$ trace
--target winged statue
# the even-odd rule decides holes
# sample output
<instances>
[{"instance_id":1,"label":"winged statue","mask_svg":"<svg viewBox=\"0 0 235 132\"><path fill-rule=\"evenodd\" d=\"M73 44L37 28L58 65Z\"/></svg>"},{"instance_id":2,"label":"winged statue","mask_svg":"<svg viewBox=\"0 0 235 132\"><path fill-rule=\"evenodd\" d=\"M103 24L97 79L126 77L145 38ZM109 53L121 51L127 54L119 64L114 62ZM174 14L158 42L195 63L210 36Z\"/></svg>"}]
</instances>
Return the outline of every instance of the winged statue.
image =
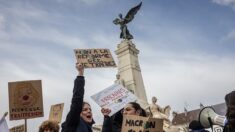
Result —
<instances>
[{"instance_id":1,"label":"winged statue","mask_svg":"<svg viewBox=\"0 0 235 132\"><path fill-rule=\"evenodd\" d=\"M124 19L122 16L122 14L119 14L119 18L117 18L112 22L116 25L120 25L121 32L120 34L120 38L129 40L132 39L133 39L133 37L130 33L127 27L127 24L133 20L135 15L138 11L140 8L142 4L142 3L141 1L138 5L130 9L126 15Z\"/></svg>"}]
</instances>

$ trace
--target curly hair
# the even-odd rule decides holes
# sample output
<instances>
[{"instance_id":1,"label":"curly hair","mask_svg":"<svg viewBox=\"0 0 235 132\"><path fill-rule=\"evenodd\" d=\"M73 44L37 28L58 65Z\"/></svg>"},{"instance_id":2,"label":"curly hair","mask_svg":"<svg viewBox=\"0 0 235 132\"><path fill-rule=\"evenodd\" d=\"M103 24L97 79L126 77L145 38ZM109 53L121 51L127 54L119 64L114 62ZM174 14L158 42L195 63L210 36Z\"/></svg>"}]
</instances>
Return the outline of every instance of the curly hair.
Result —
<instances>
[{"instance_id":1,"label":"curly hair","mask_svg":"<svg viewBox=\"0 0 235 132\"><path fill-rule=\"evenodd\" d=\"M48 120L45 121L41 124L39 128L39 132L44 132L45 129L48 129L53 132L59 132L60 127L57 122Z\"/></svg>"}]
</instances>

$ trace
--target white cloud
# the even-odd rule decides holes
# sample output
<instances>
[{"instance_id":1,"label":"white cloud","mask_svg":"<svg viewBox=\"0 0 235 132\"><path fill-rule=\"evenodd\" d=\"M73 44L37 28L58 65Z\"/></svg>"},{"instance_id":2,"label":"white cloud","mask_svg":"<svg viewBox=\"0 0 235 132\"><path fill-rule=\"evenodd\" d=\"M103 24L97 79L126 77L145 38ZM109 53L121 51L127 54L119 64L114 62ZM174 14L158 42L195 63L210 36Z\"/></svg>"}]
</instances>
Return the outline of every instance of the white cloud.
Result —
<instances>
[{"instance_id":1,"label":"white cloud","mask_svg":"<svg viewBox=\"0 0 235 132\"><path fill-rule=\"evenodd\" d=\"M157 96L159 99L159 103L163 105L163 106L168 104L172 106L173 110L182 111L184 106L184 101L191 105L190 109L198 108L200 102L203 102L208 105L224 102L224 95L229 92L233 90L235 85L235 80L232 76L235 74L235 70L233 68L235 65L235 60L231 57L221 57L212 56L197 54L185 55L181 54L169 56L172 53L160 54L156 54L150 58L142 59L149 61L139 62L143 64L142 71L148 98L150 99L153 96ZM172 102L173 99L177 102Z\"/></svg>"},{"instance_id":2,"label":"white cloud","mask_svg":"<svg viewBox=\"0 0 235 132\"><path fill-rule=\"evenodd\" d=\"M33 38L35 42L39 41L43 41L49 44L61 45L67 48L73 49L79 46L84 47L86 42L78 36L73 35L69 34L66 34L54 28L46 27L41 27L39 28L35 26L32 26L22 21L20 22L14 23L11 27L12 32L1 32L5 34L1 39L4 40L11 38L23 40L24 39L29 40L33 40Z\"/></svg>"},{"instance_id":3,"label":"white cloud","mask_svg":"<svg viewBox=\"0 0 235 132\"><path fill-rule=\"evenodd\" d=\"M234 11L235 9L235 0L212 0L213 2L221 5L229 6L233 7Z\"/></svg>"}]
</instances>

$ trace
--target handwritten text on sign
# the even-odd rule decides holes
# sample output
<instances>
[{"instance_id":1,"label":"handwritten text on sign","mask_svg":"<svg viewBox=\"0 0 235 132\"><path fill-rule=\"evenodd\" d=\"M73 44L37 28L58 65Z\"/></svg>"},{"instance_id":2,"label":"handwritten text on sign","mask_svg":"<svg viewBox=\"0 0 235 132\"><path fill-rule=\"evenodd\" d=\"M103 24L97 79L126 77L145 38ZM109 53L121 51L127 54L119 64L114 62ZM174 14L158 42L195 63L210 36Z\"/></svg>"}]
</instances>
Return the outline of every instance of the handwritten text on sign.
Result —
<instances>
[{"instance_id":1,"label":"handwritten text on sign","mask_svg":"<svg viewBox=\"0 0 235 132\"><path fill-rule=\"evenodd\" d=\"M30 118L43 117L43 108L42 91L41 80L32 80L28 81L10 82L8 83L9 95L9 104L10 120L28 119Z\"/></svg>"},{"instance_id":2,"label":"handwritten text on sign","mask_svg":"<svg viewBox=\"0 0 235 132\"><path fill-rule=\"evenodd\" d=\"M25 132L25 125L24 124L22 125L16 126L10 129L10 132Z\"/></svg>"},{"instance_id":3,"label":"handwritten text on sign","mask_svg":"<svg viewBox=\"0 0 235 132\"><path fill-rule=\"evenodd\" d=\"M137 100L137 97L121 85L119 84L115 84L111 86L96 94L90 97L99 105L99 106L103 108L103 107L111 109L110 117L112 115L123 108L124 106L130 102Z\"/></svg>"},{"instance_id":4,"label":"handwritten text on sign","mask_svg":"<svg viewBox=\"0 0 235 132\"><path fill-rule=\"evenodd\" d=\"M75 49L75 54L78 62L82 64L85 68L89 68L102 67L116 67L116 65L110 52L109 49Z\"/></svg>"},{"instance_id":5,"label":"handwritten text on sign","mask_svg":"<svg viewBox=\"0 0 235 132\"><path fill-rule=\"evenodd\" d=\"M127 116L124 116L122 127L122 131L125 132L163 132L163 120L161 119L152 118L137 116L129 115L125 115Z\"/></svg>"}]
</instances>

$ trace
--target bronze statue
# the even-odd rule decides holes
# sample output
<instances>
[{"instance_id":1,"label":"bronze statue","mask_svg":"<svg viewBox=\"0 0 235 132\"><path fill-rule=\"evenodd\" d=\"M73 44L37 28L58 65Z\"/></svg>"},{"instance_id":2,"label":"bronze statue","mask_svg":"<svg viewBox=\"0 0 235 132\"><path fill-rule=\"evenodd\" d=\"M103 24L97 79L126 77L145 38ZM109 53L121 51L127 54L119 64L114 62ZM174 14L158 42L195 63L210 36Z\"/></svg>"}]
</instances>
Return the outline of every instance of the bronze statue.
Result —
<instances>
[{"instance_id":1,"label":"bronze statue","mask_svg":"<svg viewBox=\"0 0 235 132\"><path fill-rule=\"evenodd\" d=\"M134 15L137 13L140 8L142 4L142 3L141 1L138 5L130 9L124 19L122 16L122 14L119 14L119 18L117 18L112 22L116 25L118 25L119 23L121 31L120 36L120 38L129 40L134 38L133 37L131 34L130 34L126 24L127 24L134 19Z\"/></svg>"}]
</instances>

